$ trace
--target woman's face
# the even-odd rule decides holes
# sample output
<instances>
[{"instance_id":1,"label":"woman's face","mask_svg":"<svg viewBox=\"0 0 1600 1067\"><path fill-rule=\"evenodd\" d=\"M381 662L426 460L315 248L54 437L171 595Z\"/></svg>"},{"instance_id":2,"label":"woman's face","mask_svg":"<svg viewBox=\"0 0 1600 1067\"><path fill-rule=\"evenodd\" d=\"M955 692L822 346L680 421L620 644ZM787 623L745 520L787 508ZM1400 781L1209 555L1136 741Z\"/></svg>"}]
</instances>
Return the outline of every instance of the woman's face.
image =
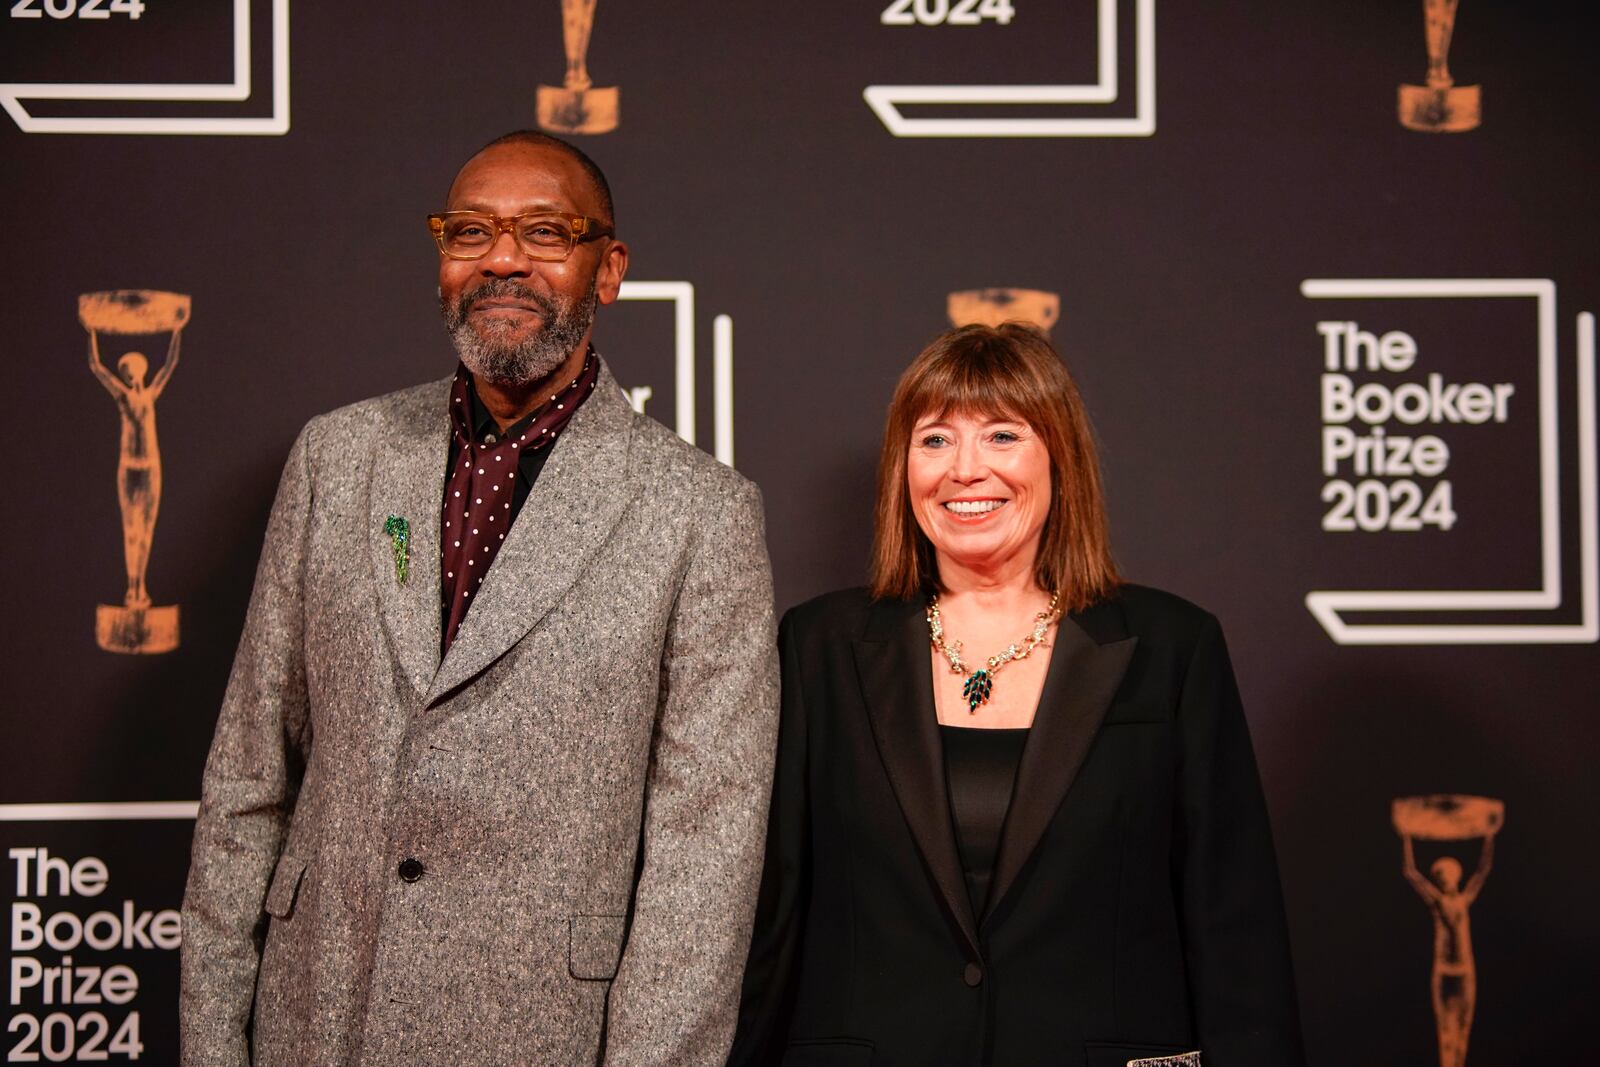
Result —
<instances>
[{"instance_id":1,"label":"woman's face","mask_svg":"<svg viewBox=\"0 0 1600 1067\"><path fill-rule=\"evenodd\" d=\"M970 569L991 570L1008 563L1025 564L1030 572L1052 499L1051 465L1047 448L1027 422L1001 415L930 414L916 423L909 446L907 472L909 495L919 526L941 556Z\"/></svg>"}]
</instances>

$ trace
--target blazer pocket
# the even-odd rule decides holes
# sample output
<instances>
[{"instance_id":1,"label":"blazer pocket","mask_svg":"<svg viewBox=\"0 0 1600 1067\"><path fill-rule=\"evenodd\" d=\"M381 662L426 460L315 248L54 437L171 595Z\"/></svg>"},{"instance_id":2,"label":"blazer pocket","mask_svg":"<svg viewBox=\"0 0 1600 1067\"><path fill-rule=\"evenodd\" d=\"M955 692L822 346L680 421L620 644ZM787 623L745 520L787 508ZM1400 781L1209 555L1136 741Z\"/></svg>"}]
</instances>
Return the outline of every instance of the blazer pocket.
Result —
<instances>
[{"instance_id":1,"label":"blazer pocket","mask_svg":"<svg viewBox=\"0 0 1600 1067\"><path fill-rule=\"evenodd\" d=\"M1125 726L1170 726L1174 723L1171 713L1165 714L1154 710L1136 707L1130 708L1120 708L1107 715L1102 721L1102 727Z\"/></svg>"},{"instance_id":2,"label":"blazer pocket","mask_svg":"<svg viewBox=\"0 0 1600 1067\"><path fill-rule=\"evenodd\" d=\"M291 916L298 889L307 866L306 862L286 853L279 858L265 902L265 911L276 918L287 918Z\"/></svg>"},{"instance_id":3,"label":"blazer pocket","mask_svg":"<svg viewBox=\"0 0 1600 1067\"><path fill-rule=\"evenodd\" d=\"M572 977L585 980L609 980L614 978L619 966L626 924L625 916L574 916L569 919L569 972Z\"/></svg>"},{"instance_id":4,"label":"blazer pocket","mask_svg":"<svg viewBox=\"0 0 1600 1067\"><path fill-rule=\"evenodd\" d=\"M870 1067L874 1057L874 1046L869 1042L853 1039L834 1039L830 1040L803 1040L791 1042L787 1048L781 1061L782 1067Z\"/></svg>"},{"instance_id":5,"label":"blazer pocket","mask_svg":"<svg viewBox=\"0 0 1600 1067\"><path fill-rule=\"evenodd\" d=\"M1200 1051L1186 1050L1183 1046L1166 1044L1094 1042L1085 1042L1085 1061L1086 1067L1145 1067L1201 1067Z\"/></svg>"}]
</instances>

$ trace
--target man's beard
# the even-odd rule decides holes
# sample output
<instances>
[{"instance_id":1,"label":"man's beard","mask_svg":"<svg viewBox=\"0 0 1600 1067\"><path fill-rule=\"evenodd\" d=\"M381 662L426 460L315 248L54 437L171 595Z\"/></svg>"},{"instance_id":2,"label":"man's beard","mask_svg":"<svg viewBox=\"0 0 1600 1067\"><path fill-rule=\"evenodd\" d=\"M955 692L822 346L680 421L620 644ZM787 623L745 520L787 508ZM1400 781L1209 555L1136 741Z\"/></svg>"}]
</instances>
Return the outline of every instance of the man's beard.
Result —
<instances>
[{"instance_id":1,"label":"man's beard","mask_svg":"<svg viewBox=\"0 0 1600 1067\"><path fill-rule=\"evenodd\" d=\"M568 303L540 295L531 288L511 278L493 278L460 295L453 303L441 299L441 312L460 360L476 378L503 385L525 385L540 381L557 370L582 341L592 324L598 299L594 278L582 296ZM475 326L467 320L470 307L479 300L509 297L530 303L537 309L542 321L538 329L518 342L510 337L522 326L517 322L490 322Z\"/></svg>"}]
</instances>

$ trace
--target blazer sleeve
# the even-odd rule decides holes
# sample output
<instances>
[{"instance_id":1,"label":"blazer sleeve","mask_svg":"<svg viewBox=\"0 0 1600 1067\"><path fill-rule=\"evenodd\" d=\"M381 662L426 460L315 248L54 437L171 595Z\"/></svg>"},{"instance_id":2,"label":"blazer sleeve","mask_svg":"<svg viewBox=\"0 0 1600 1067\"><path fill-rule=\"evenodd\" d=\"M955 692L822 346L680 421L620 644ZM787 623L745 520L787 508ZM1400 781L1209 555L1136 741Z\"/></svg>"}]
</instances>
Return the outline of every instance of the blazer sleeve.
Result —
<instances>
[{"instance_id":1,"label":"blazer sleeve","mask_svg":"<svg viewBox=\"0 0 1600 1067\"><path fill-rule=\"evenodd\" d=\"M768 820L766 854L749 956L745 971L737 1032L728 1062L731 1067L777 1063L784 1052L793 1008L810 881L810 836L807 737L803 674L791 627L792 615L785 617L779 636L782 698L773 792Z\"/></svg>"},{"instance_id":2,"label":"blazer sleeve","mask_svg":"<svg viewBox=\"0 0 1600 1067\"><path fill-rule=\"evenodd\" d=\"M308 426L291 450L270 517L243 634L230 676L205 770L182 911L183 934L179 1015L182 1063L188 1067L242 1067L249 1062L248 1030L264 931L264 900L300 784L309 743L309 719L303 648L302 575L311 503Z\"/></svg>"},{"instance_id":3,"label":"blazer sleeve","mask_svg":"<svg viewBox=\"0 0 1600 1067\"><path fill-rule=\"evenodd\" d=\"M671 616L662 659L661 690L645 795L640 864L629 934L609 998L605 1064L722 1064L731 1040L759 877L778 711L777 670L771 581L759 493L750 482L719 480L694 510L706 520L696 536Z\"/></svg>"},{"instance_id":4,"label":"blazer sleeve","mask_svg":"<svg viewBox=\"0 0 1600 1067\"><path fill-rule=\"evenodd\" d=\"M1188 667L1178 711L1182 748L1181 812L1178 822L1178 860L1188 981L1200 1048L1209 1067L1297 1067L1304 1059L1285 917L1268 816L1242 706L1220 626L1207 615Z\"/></svg>"}]
</instances>

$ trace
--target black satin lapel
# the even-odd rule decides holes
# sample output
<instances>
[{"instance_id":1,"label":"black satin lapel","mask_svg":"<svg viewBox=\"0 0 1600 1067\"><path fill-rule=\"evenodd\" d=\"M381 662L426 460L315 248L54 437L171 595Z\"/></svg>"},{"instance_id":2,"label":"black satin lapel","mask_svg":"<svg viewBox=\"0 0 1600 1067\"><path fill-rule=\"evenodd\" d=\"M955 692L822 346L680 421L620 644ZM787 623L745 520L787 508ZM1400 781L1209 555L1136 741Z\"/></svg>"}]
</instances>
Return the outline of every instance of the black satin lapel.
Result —
<instances>
[{"instance_id":1,"label":"black satin lapel","mask_svg":"<svg viewBox=\"0 0 1600 1067\"><path fill-rule=\"evenodd\" d=\"M1061 621L1034 721L1022 755L1012 801L1002 833L986 915L993 912L1011 888L1073 784L1125 672L1138 639L1131 637L1100 646L1071 616Z\"/></svg>"},{"instance_id":2,"label":"black satin lapel","mask_svg":"<svg viewBox=\"0 0 1600 1067\"><path fill-rule=\"evenodd\" d=\"M910 831L943 898L949 913L975 957L978 953L974 909L970 902L953 829L932 687L925 616L919 604L881 601L875 608L875 625L853 648L859 682L877 747Z\"/></svg>"}]
</instances>

